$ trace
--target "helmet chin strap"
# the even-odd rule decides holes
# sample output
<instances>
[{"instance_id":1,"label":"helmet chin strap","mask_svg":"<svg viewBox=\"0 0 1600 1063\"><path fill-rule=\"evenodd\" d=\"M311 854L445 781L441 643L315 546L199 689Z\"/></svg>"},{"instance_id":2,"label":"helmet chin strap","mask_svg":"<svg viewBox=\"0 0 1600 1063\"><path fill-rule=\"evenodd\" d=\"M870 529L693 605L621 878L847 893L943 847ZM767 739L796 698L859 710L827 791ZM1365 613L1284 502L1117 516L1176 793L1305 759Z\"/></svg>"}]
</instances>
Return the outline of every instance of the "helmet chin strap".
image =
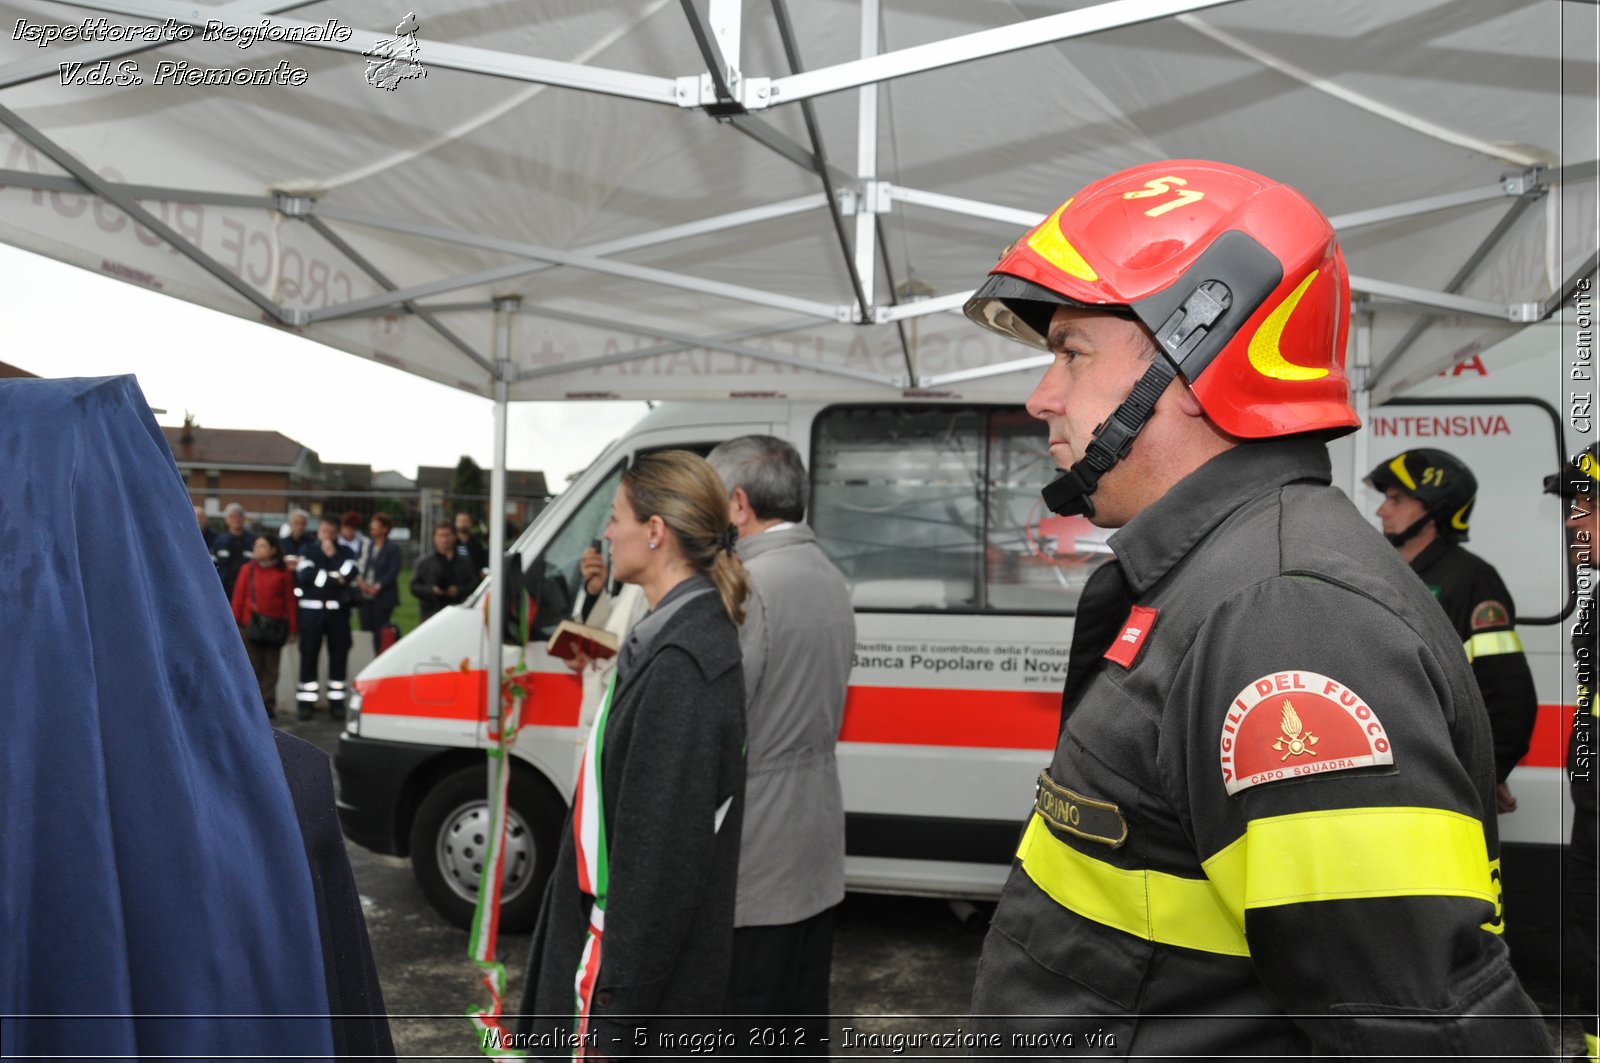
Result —
<instances>
[{"instance_id":1,"label":"helmet chin strap","mask_svg":"<svg viewBox=\"0 0 1600 1063\"><path fill-rule=\"evenodd\" d=\"M1149 329L1159 350L1128 396L1095 431L1083 458L1059 474L1041 493L1046 504L1055 514L1092 517L1096 510L1090 497L1096 489L1100 478L1128 453L1135 439L1153 413L1157 401L1183 365L1234 301L1230 288L1221 280L1209 279L1194 285L1183 302L1157 323L1140 318ZM1143 313L1135 306L1136 316Z\"/></svg>"},{"instance_id":2,"label":"helmet chin strap","mask_svg":"<svg viewBox=\"0 0 1600 1063\"><path fill-rule=\"evenodd\" d=\"M1077 515L1091 517L1096 513L1091 497L1101 477L1128 453L1136 437L1150 417L1161 394L1176 375L1176 368L1167 358L1158 354L1127 397L1095 431L1083 458L1059 473L1041 492L1043 499L1052 512L1062 516Z\"/></svg>"},{"instance_id":3,"label":"helmet chin strap","mask_svg":"<svg viewBox=\"0 0 1600 1063\"><path fill-rule=\"evenodd\" d=\"M1436 518L1431 514L1426 513L1407 528L1397 533L1384 533L1385 538L1395 547L1399 548L1403 546L1417 535Z\"/></svg>"}]
</instances>

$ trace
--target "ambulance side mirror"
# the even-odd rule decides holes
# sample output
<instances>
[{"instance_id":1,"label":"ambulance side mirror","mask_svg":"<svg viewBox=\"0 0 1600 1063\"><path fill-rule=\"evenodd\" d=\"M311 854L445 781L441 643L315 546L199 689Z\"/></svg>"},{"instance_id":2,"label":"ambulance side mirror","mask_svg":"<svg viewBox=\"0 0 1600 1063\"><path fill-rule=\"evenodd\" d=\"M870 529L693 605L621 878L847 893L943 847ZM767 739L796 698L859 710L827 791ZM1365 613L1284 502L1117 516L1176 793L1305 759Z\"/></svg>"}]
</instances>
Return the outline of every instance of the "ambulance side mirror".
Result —
<instances>
[{"instance_id":1,"label":"ambulance side mirror","mask_svg":"<svg viewBox=\"0 0 1600 1063\"><path fill-rule=\"evenodd\" d=\"M524 576L520 554L513 552L505 554L499 598L501 615L502 644L518 646L523 645L524 618L531 625L531 612L524 588Z\"/></svg>"},{"instance_id":2,"label":"ambulance side mirror","mask_svg":"<svg viewBox=\"0 0 1600 1063\"><path fill-rule=\"evenodd\" d=\"M523 574L519 558L516 566L520 578L517 586L526 593L528 600L528 638L530 642L544 642L562 619L572 612L573 594L563 573L546 561L544 553L536 556Z\"/></svg>"}]
</instances>

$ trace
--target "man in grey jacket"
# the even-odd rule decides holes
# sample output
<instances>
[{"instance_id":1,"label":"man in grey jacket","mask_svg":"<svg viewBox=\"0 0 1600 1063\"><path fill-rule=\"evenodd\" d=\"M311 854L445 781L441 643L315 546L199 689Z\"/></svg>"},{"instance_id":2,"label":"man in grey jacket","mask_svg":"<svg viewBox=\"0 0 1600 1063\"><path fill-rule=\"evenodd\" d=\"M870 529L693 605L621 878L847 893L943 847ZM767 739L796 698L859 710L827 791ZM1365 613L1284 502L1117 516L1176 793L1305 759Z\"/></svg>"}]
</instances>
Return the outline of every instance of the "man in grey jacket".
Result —
<instances>
[{"instance_id":1,"label":"man in grey jacket","mask_svg":"<svg viewBox=\"0 0 1600 1063\"><path fill-rule=\"evenodd\" d=\"M854 648L854 613L846 581L817 546L813 532L803 522L808 481L799 455L789 443L770 436L745 436L720 444L708 457L729 490L730 520L739 533L738 551L753 587L739 636L744 660L748 743L746 796L738 878L734 954L728 1001L729 1014L761 1015L773 1032L770 1045L752 1045L751 1051L801 1055L825 1054L833 911L844 895L844 812L835 756Z\"/></svg>"}]
</instances>

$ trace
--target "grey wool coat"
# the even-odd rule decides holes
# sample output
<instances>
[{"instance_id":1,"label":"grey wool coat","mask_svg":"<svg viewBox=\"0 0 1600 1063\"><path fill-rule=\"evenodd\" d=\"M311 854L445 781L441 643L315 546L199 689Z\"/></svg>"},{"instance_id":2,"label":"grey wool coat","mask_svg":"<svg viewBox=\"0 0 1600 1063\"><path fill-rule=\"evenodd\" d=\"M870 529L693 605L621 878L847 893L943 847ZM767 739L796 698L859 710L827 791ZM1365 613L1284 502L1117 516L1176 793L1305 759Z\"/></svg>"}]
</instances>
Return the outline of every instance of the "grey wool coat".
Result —
<instances>
[{"instance_id":1,"label":"grey wool coat","mask_svg":"<svg viewBox=\"0 0 1600 1063\"><path fill-rule=\"evenodd\" d=\"M737 550L748 571L752 590L740 636L746 688L748 740L746 801L735 924L740 927L794 924L839 903L844 898L845 818L835 752L842 723L855 644L855 620L849 589L843 576L818 547L811 528L798 524L741 539Z\"/></svg>"},{"instance_id":2,"label":"grey wool coat","mask_svg":"<svg viewBox=\"0 0 1600 1063\"><path fill-rule=\"evenodd\" d=\"M725 997L730 962L745 778L744 688L737 632L714 591L692 598L667 620L642 659L619 678L603 739L601 771L610 874L604 938L589 1027L600 1038L593 1048L609 1058L674 1054L663 1036L714 1024ZM569 1059L575 995L574 984L587 929L589 898L577 889L575 844L570 813L533 937L517 1033L527 1035L534 1055ZM660 1020L663 1015L705 1016L705 1020ZM715 813L728 801L719 829L714 829Z\"/></svg>"}]
</instances>

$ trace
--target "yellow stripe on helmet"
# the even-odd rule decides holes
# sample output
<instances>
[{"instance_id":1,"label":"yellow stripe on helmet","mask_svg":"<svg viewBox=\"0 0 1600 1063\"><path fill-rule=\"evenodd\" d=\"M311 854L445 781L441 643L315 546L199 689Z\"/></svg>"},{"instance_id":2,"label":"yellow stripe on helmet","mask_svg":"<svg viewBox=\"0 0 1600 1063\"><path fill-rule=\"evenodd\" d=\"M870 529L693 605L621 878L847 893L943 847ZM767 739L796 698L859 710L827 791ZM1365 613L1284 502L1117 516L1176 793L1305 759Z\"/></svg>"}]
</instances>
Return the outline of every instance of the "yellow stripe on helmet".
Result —
<instances>
[{"instance_id":1,"label":"yellow stripe on helmet","mask_svg":"<svg viewBox=\"0 0 1600 1063\"><path fill-rule=\"evenodd\" d=\"M1031 249L1066 273L1081 280L1092 283L1098 281L1098 274L1060 230L1060 216L1073 200L1069 199L1032 233L1027 242Z\"/></svg>"},{"instance_id":2,"label":"yellow stripe on helmet","mask_svg":"<svg viewBox=\"0 0 1600 1063\"><path fill-rule=\"evenodd\" d=\"M1407 469L1405 463L1406 453L1399 454L1390 462L1388 467L1408 490L1414 492L1417 488L1416 482Z\"/></svg>"},{"instance_id":3,"label":"yellow stripe on helmet","mask_svg":"<svg viewBox=\"0 0 1600 1063\"><path fill-rule=\"evenodd\" d=\"M1303 366L1289 361L1283 356L1279 345L1282 334L1302 297L1321 271L1313 270L1278 306L1274 308L1252 336L1247 348L1247 358L1252 367L1263 376L1286 381L1303 381L1319 379L1328 375L1328 368Z\"/></svg>"}]
</instances>

